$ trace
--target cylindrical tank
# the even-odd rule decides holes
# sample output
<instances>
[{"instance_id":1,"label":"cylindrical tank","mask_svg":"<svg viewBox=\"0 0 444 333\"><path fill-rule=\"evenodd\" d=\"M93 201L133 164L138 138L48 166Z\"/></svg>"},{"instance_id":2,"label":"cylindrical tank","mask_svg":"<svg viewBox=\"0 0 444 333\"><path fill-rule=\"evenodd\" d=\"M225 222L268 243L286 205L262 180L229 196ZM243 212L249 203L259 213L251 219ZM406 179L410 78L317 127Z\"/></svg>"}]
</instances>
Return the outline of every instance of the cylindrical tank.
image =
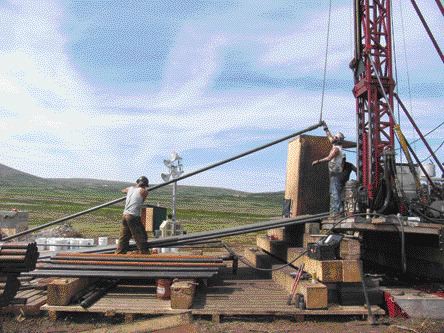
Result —
<instances>
[{"instance_id":1,"label":"cylindrical tank","mask_svg":"<svg viewBox=\"0 0 444 333\"><path fill-rule=\"evenodd\" d=\"M433 163L429 162L430 163L424 163L423 166L425 170L430 177L434 177L436 176L435 165ZM427 177L421 169L420 176L424 178Z\"/></svg>"},{"instance_id":2,"label":"cylindrical tank","mask_svg":"<svg viewBox=\"0 0 444 333\"><path fill-rule=\"evenodd\" d=\"M38 246L38 250L41 251L42 251L46 250L47 238L41 237L37 238L35 239L37 240L35 240Z\"/></svg>"},{"instance_id":3,"label":"cylindrical tank","mask_svg":"<svg viewBox=\"0 0 444 333\"><path fill-rule=\"evenodd\" d=\"M98 245L100 246L104 246L108 245L108 237L98 237Z\"/></svg>"}]
</instances>

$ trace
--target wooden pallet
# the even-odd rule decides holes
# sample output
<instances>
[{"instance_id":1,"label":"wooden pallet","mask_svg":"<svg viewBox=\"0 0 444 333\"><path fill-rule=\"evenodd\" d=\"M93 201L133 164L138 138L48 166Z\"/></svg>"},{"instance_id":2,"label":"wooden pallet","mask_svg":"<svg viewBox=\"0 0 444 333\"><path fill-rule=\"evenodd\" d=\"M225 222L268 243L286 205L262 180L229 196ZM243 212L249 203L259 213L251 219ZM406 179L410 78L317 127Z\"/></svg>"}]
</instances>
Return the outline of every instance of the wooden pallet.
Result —
<instances>
[{"instance_id":1,"label":"wooden pallet","mask_svg":"<svg viewBox=\"0 0 444 333\"><path fill-rule=\"evenodd\" d=\"M36 315L40 313L41 306L45 304L47 300L47 294L45 290L35 289L28 290L23 290L18 292L12 302L8 306L0 308L0 313L7 314L12 314L17 315L21 314L25 316Z\"/></svg>"},{"instance_id":2,"label":"wooden pallet","mask_svg":"<svg viewBox=\"0 0 444 333\"><path fill-rule=\"evenodd\" d=\"M149 315L170 314L179 314L189 312L189 310L173 309L170 306L170 301L156 298L156 291L155 286L127 285L120 285L113 289L91 306L85 309L79 305L74 305L58 306L45 304L40 309L47 311L51 319L56 319L58 314L62 312L79 312L102 313L108 316L113 316L117 314L124 314L128 319L135 314Z\"/></svg>"},{"instance_id":3,"label":"wooden pallet","mask_svg":"<svg viewBox=\"0 0 444 333\"><path fill-rule=\"evenodd\" d=\"M289 306L286 304L288 293L282 289L272 280L236 280L232 281L225 281L222 286L216 286L207 288L206 292L197 295L191 312L195 315L211 315L214 322L219 322L222 316L280 316L293 317L299 320L303 320L305 316L368 316L368 310L362 306L349 306L329 305L329 308L324 310L301 310L292 305ZM383 315L384 311L380 308L376 306L372 308L374 314L379 315Z\"/></svg>"},{"instance_id":4,"label":"wooden pallet","mask_svg":"<svg viewBox=\"0 0 444 333\"><path fill-rule=\"evenodd\" d=\"M189 313L201 316L211 316L214 322L219 322L223 316L289 316L302 320L306 315L315 316L367 316L367 311L364 307L354 306L350 307L338 306L332 306L325 310L299 310L294 305L288 306L286 303L288 294L280 288L273 280L228 280L219 285L208 287L197 292L192 309L188 310L172 309L168 300L162 300L155 298L155 286L118 286L86 310L77 305L61 306L53 306L45 305L40 309L48 311L51 319L56 319L59 312L79 312L102 313L109 316L117 314L124 314L127 319L132 319L133 314L149 315ZM373 312L377 315L383 315L384 311L378 307L374 307Z\"/></svg>"}]
</instances>

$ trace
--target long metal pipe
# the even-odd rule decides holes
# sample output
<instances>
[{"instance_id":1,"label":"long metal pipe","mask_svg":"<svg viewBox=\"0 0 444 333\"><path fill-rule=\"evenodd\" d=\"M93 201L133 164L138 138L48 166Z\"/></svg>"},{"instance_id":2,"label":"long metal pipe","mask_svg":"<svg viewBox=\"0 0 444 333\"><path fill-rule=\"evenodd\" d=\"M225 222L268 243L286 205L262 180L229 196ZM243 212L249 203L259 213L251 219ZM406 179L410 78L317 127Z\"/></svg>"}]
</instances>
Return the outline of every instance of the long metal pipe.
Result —
<instances>
[{"instance_id":1,"label":"long metal pipe","mask_svg":"<svg viewBox=\"0 0 444 333\"><path fill-rule=\"evenodd\" d=\"M329 213L323 213L314 215L295 217L295 218L275 220L254 223L246 225L217 230L207 231L190 234L167 237L159 239L155 239L148 241L148 247L164 247L178 245L183 245L195 242L195 241L212 240L219 238L265 230L274 228L278 228L293 225L309 223L318 221L329 216ZM100 250L95 250L98 252L111 252L115 250L115 246L101 248ZM92 249L87 251L93 251Z\"/></svg>"},{"instance_id":2,"label":"long metal pipe","mask_svg":"<svg viewBox=\"0 0 444 333\"><path fill-rule=\"evenodd\" d=\"M399 96L395 93L394 95L405 114L416 131L422 141L433 158L440 169L443 174L444 172L444 168L431 147L430 146L419 128L418 127L416 123L401 100Z\"/></svg>"},{"instance_id":3,"label":"long metal pipe","mask_svg":"<svg viewBox=\"0 0 444 333\"><path fill-rule=\"evenodd\" d=\"M157 189L193 176L217 167L241 158L267 148L292 138L314 130L322 126L324 124L320 122L311 126L310 126L305 129L286 136L261 146L249 150L232 157L212 164L192 172L166 182L161 184L156 185L147 189L149 191L153 191ZM120 198L116 199L80 212L66 216L51 222L23 231L11 236L4 238L3 241L14 239L28 234L48 227L53 225L58 224L77 217L93 212L102 208L110 206L123 201L127 198L125 196Z\"/></svg>"},{"instance_id":4,"label":"long metal pipe","mask_svg":"<svg viewBox=\"0 0 444 333\"><path fill-rule=\"evenodd\" d=\"M114 266L100 265L84 265L80 264L74 265L71 264L69 265L38 264L36 269L41 270L75 270L114 271L170 271L174 272L179 271L218 271L219 267L162 267L140 266L135 267L131 266L119 265Z\"/></svg>"},{"instance_id":5,"label":"long metal pipe","mask_svg":"<svg viewBox=\"0 0 444 333\"><path fill-rule=\"evenodd\" d=\"M54 270L36 270L26 273L22 273L22 276L49 277L99 277L103 278L107 277L112 278L134 278L138 279L143 278L209 278L217 274L217 270L211 271L183 271L171 272L162 270L160 271L105 271L83 270Z\"/></svg>"},{"instance_id":6,"label":"long metal pipe","mask_svg":"<svg viewBox=\"0 0 444 333\"><path fill-rule=\"evenodd\" d=\"M51 258L51 261L66 260L89 261L104 261L127 262L137 262L141 263L150 262L165 262L169 263L174 262L195 263L202 262L211 262L213 263L218 262L222 262L222 259L212 259L208 258L196 259L190 259L186 258L182 259L178 258L156 258L158 259L150 258L117 258L107 257L103 258L95 256L87 257L65 256L67 257L57 256Z\"/></svg>"}]
</instances>

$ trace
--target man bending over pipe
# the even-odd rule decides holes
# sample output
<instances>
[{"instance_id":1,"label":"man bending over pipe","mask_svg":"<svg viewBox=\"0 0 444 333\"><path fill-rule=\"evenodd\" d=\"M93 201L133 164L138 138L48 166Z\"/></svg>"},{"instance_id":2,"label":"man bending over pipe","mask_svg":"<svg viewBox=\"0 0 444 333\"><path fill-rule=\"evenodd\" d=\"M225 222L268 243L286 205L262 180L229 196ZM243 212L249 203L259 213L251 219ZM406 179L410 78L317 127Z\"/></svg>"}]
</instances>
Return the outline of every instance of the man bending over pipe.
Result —
<instances>
[{"instance_id":1,"label":"man bending over pipe","mask_svg":"<svg viewBox=\"0 0 444 333\"><path fill-rule=\"evenodd\" d=\"M136 185L123 189L122 192L126 193L126 200L120 230L118 245L115 254L123 254L127 252L129 248L129 240L133 237L136 243L137 248L141 254L148 254L149 252L147 241L147 234L141 222L140 213L142 204L145 200L148 194L147 188L149 184L147 177L141 176L136 180Z\"/></svg>"}]
</instances>

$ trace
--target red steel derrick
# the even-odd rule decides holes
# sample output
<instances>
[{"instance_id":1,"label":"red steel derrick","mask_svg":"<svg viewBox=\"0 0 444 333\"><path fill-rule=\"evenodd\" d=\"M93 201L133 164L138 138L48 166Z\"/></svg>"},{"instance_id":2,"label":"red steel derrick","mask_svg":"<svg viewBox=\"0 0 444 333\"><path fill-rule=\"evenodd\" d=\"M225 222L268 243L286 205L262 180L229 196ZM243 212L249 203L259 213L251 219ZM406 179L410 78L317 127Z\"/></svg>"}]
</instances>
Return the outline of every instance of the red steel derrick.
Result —
<instances>
[{"instance_id":1,"label":"red steel derrick","mask_svg":"<svg viewBox=\"0 0 444 333\"><path fill-rule=\"evenodd\" d=\"M356 98L357 128L357 155L358 181L366 191L370 207L381 184L382 172L382 158L384 149L394 148L394 124L391 112L393 108L394 88L395 83L393 79L392 68L391 13L391 0L354 0L355 16L355 58L352 63L355 80L353 92ZM390 109L380 88L375 71L377 72L380 78L390 105Z\"/></svg>"}]
</instances>

